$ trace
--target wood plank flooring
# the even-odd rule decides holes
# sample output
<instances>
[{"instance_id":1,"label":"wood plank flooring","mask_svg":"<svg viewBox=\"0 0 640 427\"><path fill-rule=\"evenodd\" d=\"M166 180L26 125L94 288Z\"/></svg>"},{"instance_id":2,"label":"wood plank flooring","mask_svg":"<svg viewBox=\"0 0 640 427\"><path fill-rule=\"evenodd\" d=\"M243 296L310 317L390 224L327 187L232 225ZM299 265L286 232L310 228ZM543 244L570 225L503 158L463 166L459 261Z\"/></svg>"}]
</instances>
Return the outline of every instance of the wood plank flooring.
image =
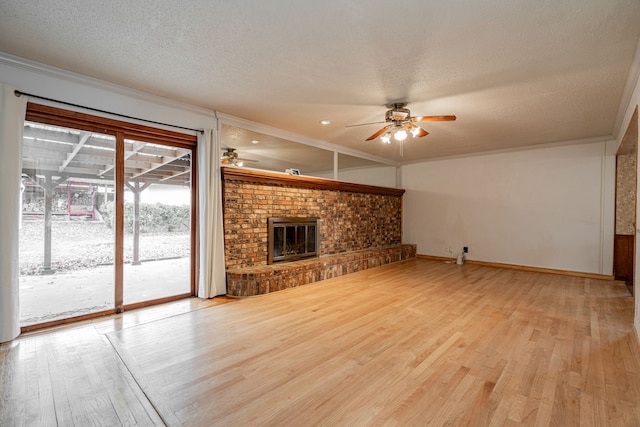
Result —
<instances>
[{"instance_id":1,"label":"wood plank flooring","mask_svg":"<svg viewBox=\"0 0 640 427\"><path fill-rule=\"evenodd\" d=\"M633 336L633 300L622 283L470 265L458 265L420 259L376 268L298 288L140 322L94 323L21 338L0 348L0 425L184 425L189 426L238 425L309 426L542 425L573 426L605 425L640 426L640 353Z\"/></svg>"}]
</instances>

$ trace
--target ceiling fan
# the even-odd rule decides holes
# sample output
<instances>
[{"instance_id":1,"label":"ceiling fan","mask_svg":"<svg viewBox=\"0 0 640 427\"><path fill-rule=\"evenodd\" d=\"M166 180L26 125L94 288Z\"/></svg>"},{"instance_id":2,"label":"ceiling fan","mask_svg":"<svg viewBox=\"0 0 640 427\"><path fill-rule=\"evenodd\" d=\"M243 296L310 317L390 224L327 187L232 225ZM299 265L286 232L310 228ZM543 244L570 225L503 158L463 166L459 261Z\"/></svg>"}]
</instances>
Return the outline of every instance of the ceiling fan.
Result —
<instances>
[{"instance_id":1,"label":"ceiling fan","mask_svg":"<svg viewBox=\"0 0 640 427\"><path fill-rule=\"evenodd\" d=\"M386 105L389 110L385 112L385 121L361 124L351 125L346 127L351 127L382 123L390 123L365 140L370 141L378 137L385 143L390 144L392 136L396 140L401 142L405 140L410 133L414 137L423 137L429 134L427 131L414 123L421 122L455 121L457 117L453 115L435 116L411 116L410 110L406 108L407 103L394 103Z\"/></svg>"},{"instance_id":2,"label":"ceiling fan","mask_svg":"<svg viewBox=\"0 0 640 427\"><path fill-rule=\"evenodd\" d=\"M244 162L258 162L257 160L243 159L238 157L238 154L235 148L223 148L223 153L220 159L221 164L226 165L230 165L242 167L244 164Z\"/></svg>"}]
</instances>

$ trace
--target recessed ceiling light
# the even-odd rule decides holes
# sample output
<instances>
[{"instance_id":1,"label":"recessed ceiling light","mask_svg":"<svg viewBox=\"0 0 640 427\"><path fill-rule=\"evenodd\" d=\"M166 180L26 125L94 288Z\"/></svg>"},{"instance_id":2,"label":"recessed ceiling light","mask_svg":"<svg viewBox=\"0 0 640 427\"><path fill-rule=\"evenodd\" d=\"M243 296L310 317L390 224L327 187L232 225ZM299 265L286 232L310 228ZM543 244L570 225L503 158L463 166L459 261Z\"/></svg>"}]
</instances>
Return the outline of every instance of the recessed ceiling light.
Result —
<instances>
[{"instance_id":1,"label":"recessed ceiling light","mask_svg":"<svg viewBox=\"0 0 640 427\"><path fill-rule=\"evenodd\" d=\"M252 142L250 143L254 144L258 144L262 141L258 140L255 139L250 141Z\"/></svg>"},{"instance_id":2,"label":"recessed ceiling light","mask_svg":"<svg viewBox=\"0 0 640 427\"><path fill-rule=\"evenodd\" d=\"M328 120L324 119L326 120L322 120L321 119L320 124L324 125L328 125L331 124L331 120Z\"/></svg>"}]
</instances>

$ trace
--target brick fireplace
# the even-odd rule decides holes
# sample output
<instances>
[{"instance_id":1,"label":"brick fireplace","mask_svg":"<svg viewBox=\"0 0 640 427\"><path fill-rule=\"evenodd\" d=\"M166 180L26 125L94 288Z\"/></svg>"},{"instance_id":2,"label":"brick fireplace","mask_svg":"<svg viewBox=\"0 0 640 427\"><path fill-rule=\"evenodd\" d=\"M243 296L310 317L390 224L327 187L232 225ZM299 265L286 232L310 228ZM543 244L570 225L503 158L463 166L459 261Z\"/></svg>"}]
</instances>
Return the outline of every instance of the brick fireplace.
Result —
<instances>
[{"instance_id":1,"label":"brick fireplace","mask_svg":"<svg viewBox=\"0 0 640 427\"><path fill-rule=\"evenodd\" d=\"M415 245L402 245L402 189L361 185L317 178L228 167L223 167L223 201L228 294L234 296L246 296L260 294L305 284L387 263L415 257ZM269 264L269 218L317 218L318 257L283 263Z\"/></svg>"}]
</instances>

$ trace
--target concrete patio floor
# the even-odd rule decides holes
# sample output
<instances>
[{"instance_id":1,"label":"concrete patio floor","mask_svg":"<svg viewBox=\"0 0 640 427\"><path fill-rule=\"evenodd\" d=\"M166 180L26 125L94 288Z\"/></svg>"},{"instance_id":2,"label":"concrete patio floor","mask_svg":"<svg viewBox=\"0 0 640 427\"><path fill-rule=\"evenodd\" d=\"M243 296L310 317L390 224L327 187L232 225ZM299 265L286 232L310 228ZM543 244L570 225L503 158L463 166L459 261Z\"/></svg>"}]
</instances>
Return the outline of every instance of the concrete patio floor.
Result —
<instances>
[{"instance_id":1,"label":"concrete patio floor","mask_svg":"<svg viewBox=\"0 0 640 427\"><path fill-rule=\"evenodd\" d=\"M114 305L114 265L92 268L48 275L20 276L20 311L21 325L25 326L112 309ZM143 262L139 265L124 264L124 303L129 304L161 298L190 292L190 258L182 258Z\"/></svg>"}]
</instances>

